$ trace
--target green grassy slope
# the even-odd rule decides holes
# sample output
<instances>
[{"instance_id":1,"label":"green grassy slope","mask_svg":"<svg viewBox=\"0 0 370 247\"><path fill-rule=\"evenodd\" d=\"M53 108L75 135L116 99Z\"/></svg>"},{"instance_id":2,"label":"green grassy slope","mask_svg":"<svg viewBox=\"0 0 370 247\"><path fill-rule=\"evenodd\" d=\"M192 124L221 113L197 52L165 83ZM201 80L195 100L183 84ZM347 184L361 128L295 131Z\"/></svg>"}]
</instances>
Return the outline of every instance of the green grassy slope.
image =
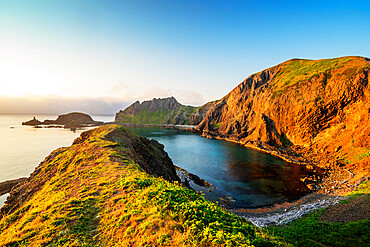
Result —
<instances>
[{"instance_id":1,"label":"green grassy slope","mask_svg":"<svg viewBox=\"0 0 370 247\"><path fill-rule=\"evenodd\" d=\"M171 111L166 109L157 111L152 111L144 110L140 111L134 115L122 115L121 118L120 123L146 124L175 124L176 122L175 118L180 115L184 120L184 124L187 124L188 119L191 114L196 111L199 107L186 106L182 106L180 110L178 111Z\"/></svg>"},{"instance_id":2,"label":"green grassy slope","mask_svg":"<svg viewBox=\"0 0 370 247\"><path fill-rule=\"evenodd\" d=\"M327 222L320 220L320 216L328 209L324 209L312 213L300 219L294 221L287 225L276 227L272 226L268 228L268 232L273 234L283 240L296 246L335 246L352 247L369 246L370 240L370 219L366 219L344 222ZM363 197L364 203L370 203L370 198L369 191L370 183L367 181L359 186L357 190L349 194L350 195L349 199L343 201L340 203L345 204L352 203L357 196L362 195ZM345 214L349 214L351 212L345 212ZM359 209L353 208L354 211Z\"/></svg>"},{"instance_id":3,"label":"green grassy slope","mask_svg":"<svg viewBox=\"0 0 370 247\"><path fill-rule=\"evenodd\" d=\"M288 88L295 86L302 82L306 82L321 76L325 78L326 80L331 78L334 71L337 73L336 75L338 78L343 77L348 80L354 75L362 71L366 68L370 68L369 63L365 60L358 57L342 57L338 58L315 60L293 59L283 63L280 67L277 73L274 77L274 84L272 85L274 94L277 95L283 94Z\"/></svg>"}]
</instances>

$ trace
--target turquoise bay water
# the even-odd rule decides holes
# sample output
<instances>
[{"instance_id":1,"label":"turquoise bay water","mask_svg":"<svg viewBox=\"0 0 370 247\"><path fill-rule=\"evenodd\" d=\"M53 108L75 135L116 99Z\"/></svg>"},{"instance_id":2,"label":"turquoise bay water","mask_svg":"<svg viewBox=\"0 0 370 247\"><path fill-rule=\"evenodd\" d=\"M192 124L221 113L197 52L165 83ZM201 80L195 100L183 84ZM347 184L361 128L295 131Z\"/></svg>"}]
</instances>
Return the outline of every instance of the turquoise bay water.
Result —
<instances>
[{"instance_id":1,"label":"turquoise bay water","mask_svg":"<svg viewBox=\"0 0 370 247\"><path fill-rule=\"evenodd\" d=\"M167 152L175 164L192 173L206 180L215 186L217 189L209 193L207 189L195 186L197 190L202 190L207 198L215 201L219 201L219 196L224 197L228 195L236 201L232 207L237 208L243 207L247 208L271 205L277 203L296 199L306 193L306 186L298 179L308 173L305 168L301 166L288 163L276 157L251 149L246 148L240 145L224 141L204 138L198 135L188 132L162 128L146 128L136 127L130 129L134 132L142 136L155 139L164 145Z\"/></svg>"}]
</instances>

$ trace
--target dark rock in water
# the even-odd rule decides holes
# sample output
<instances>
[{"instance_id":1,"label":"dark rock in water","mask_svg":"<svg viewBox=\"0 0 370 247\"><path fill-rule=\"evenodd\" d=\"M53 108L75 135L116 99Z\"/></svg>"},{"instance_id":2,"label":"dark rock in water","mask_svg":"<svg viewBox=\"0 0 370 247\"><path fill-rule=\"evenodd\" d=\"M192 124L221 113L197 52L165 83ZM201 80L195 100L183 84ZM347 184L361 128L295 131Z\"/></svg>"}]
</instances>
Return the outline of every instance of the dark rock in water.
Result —
<instances>
[{"instance_id":1,"label":"dark rock in water","mask_svg":"<svg viewBox=\"0 0 370 247\"><path fill-rule=\"evenodd\" d=\"M25 122L22 123L22 125L31 125L37 127L40 125L46 125L49 127L55 127L64 126L64 128L69 128L74 129L84 127L94 126L98 126L103 124L103 122L95 121L92 118L92 117L87 114L77 112L74 112L70 113L61 115L55 120L46 120L42 122L38 120L35 118L32 120Z\"/></svg>"},{"instance_id":2,"label":"dark rock in water","mask_svg":"<svg viewBox=\"0 0 370 247\"><path fill-rule=\"evenodd\" d=\"M25 181L28 178L18 178L20 179L8 180L0 183L0 196L10 192L13 187L20 183Z\"/></svg>"},{"instance_id":3,"label":"dark rock in water","mask_svg":"<svg viewBox=\"0 0 370 247\"><path fill-rule=\"evenodd\" d=\"M215 190L215 186L207 181L194 174L193 174L182 168L175 165L174 165L177 171L178 171L183 175L179 177L183 177L185 181L181 181L183 182L189 187L191 188L189 184L189 180L194 182L197 186L208 188L211 192L214 188Z\"/></svg>"},{"instance_id":4,"label":"dark rock in water","mask_svg":"<svg viewBox=\"0 0 370 247\"><path fill-rule=\"evenodd\" d=\"M34 126L41 125L42 123L42 122L38 120L34 117L33 119L25 122L22 122L22 125L27 125Z\"/></svg>"}]
</instances>

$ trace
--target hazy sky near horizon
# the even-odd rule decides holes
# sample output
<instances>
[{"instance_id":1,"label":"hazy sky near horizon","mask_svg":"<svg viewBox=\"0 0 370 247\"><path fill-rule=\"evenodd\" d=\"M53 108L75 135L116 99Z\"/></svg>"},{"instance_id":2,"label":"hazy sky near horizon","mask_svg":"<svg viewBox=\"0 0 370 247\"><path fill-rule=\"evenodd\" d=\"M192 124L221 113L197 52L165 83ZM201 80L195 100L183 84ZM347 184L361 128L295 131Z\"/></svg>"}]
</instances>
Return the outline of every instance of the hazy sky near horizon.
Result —
<instances>
[{"instance_id":1,"label":"hazy sky near horizon","mask_svg":"<svg viewBox=\"0 0 370 247\"><path fill-rule=\"evenodd\" d=\"M65 0L41 1L0 0L0 113L25 113L29 112L62 113L72 110L81 110L92 114L116 112L134 101L171 96L176 97L180 103L198 105L223 97L249 75L292 58L318 59L352 55L370 57L370 1L199 1L195 0L177 1L123 1Z\"/></svg>"}]
</instances>

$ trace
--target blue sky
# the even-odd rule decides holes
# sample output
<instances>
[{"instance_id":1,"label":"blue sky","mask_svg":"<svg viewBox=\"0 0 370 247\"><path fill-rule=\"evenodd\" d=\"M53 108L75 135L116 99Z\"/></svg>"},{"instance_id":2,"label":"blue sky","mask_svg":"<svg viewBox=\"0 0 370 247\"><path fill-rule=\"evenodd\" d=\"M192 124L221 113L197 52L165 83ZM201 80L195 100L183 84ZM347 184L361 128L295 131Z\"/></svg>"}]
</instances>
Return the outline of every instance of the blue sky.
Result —
<instances>
[{"instance_id":1,"label":"blue sky","mask_svg":"<svg viewBox=\"0 0 370 247\"><path fill-rule=\"evenodd\" d=\"M26 111L53 111L40 107L56 98L63 105L68 105L68 101L77 103L71 107L93 113L112 113L134 101L174 95L181 103L199 105L222 97L251 74L293 58L319 59L351 55L370 57L370 1L159 1L32 1L0 1L0 106L0 112L21 111L20 105L11 106L13 100L25 99L33 102L35 109ZM91 100L102 102L103 107L96 112L88 107ZM58 106L58 111L63 111L63 107Z\"/></svg>"}]
</instances>

